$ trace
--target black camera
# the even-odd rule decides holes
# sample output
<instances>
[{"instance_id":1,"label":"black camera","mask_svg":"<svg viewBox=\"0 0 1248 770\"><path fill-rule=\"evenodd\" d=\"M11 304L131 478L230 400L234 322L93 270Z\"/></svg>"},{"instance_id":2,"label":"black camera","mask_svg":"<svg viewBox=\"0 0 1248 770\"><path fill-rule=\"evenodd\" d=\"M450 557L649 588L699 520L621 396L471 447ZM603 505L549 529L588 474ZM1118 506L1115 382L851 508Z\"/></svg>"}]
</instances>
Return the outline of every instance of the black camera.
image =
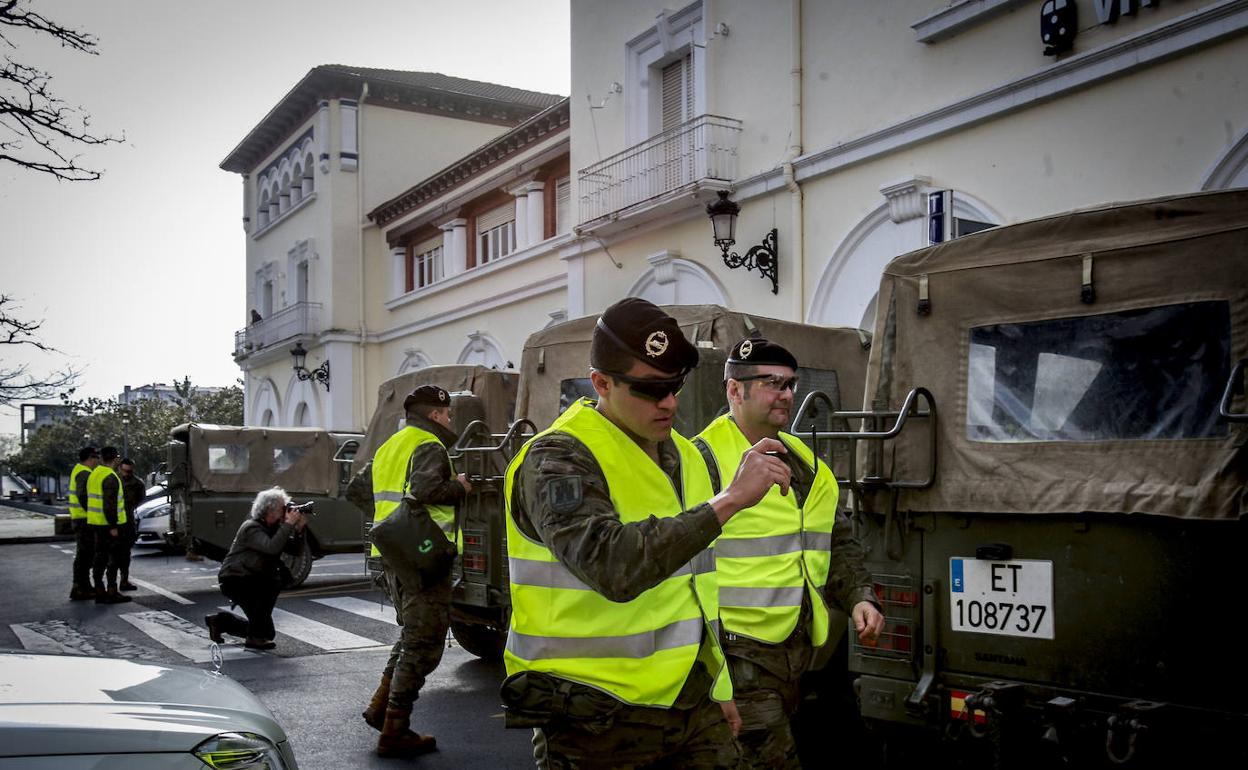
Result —
<instances>
[{"instance_id":1,"label":"black camera","mask_svg":"<svg viewBox=\"0 0 1248 770\"><path fill-rule=\"evenodd\" d=\"M287 503L286 510L291 511L297 511L301 513L305 516L309 516L314 515L314 501L308 501L301 504Z\"/></svg>"}]
</instances>

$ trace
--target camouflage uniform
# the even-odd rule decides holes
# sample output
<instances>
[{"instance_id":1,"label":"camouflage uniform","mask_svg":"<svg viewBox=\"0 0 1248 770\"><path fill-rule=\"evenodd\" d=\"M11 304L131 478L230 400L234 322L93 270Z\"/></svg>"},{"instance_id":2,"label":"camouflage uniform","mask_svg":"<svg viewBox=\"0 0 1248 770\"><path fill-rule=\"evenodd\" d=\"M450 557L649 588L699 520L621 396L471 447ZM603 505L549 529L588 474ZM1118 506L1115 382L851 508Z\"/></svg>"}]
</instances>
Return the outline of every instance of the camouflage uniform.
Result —
<instances>
[{"instance_id":1,"label":"camouflage uniform","mask_svg":"<svg viewBox=\"0 0 1248 770\"><path fill-rule=\"evenodd\" d=\"M735 698L743 723L738 739L742 748L742 768L801 768L791 722L800 700L800 679L812 662L814 651L808 632L812 609L807 598L803 604L796 628L788 638L779 644L770 644L725 632L723 646L730 666ZM826 602L848 613L861 600L880 605L873 588L873 578L864 565L865 555L860 543L854 538L848 517L840 513L833 528L829 574L823 593ZM803 504L813 485L815 473L792 453L781 454L792 474L790 490L799 506ZM722 488L717 466L706 443L700 439L693 441L706 458L714 489ZM830 636L828 644L836 644L838 640Z\"/></svg>"},{"instance_id":2,"label":"camouflage uniform","mask_svg":"<svg viewBox=\"0 0 1248 770\"><path fill-rule=\"evenodd\" d=\"M705 502L673 518L651 518L638 524L624 526L612 505L605 476L587 446L568 434L550 433L534 441L518 474L513 512L518 528L544 543L566 568L594 590L613 601L628 602L665 579L709 545L722 531L713 509ZM708 698L712 679L702 665L695 665L671 709L627 705L587 686L554 678L564 699L573 703L562 714L549 703L544 706L556 714L535 729L534 742L537 767L552 770L591 768L735 768L739 757L720 707ZM561 490L569 486L556 483L571 476L579 478L580 504L571 508L561 498L558 512L551 499L552 485ZM679 456L673 443L667 440L658 446L661 469L680 486ZM606 699L606 712L589 721L568 715L578 710L576 701L601 702Z\"/></svg>"},{"instance_id":3,"label":"camouflage uniform","mask_svg":"<svg viewBox=\"0 0 1248 770\"><path fill-rule=\"evenodd\" d=\"M382 559L386 590L395 608L401 638L394 644L382 676L389 681L389 703L391 707L411 709L427 677L438 665L444 652L450 622L451 578L449 573L433 585L423 584L417 576L401 575L388 567ZM452 504L463 498L465 491L453 473L445 447L453 444L456 437L443 426L427 419L408 415L408 424L436 435L444 446L429 443L418 446L412 454L408 482L408 496L421 504ZM371 517L373 510L371 462L352 480L346 496Z\"/></svg>"},{"instance_id":4,"label":"camouflage uniform","mask_svg":"<svg viewBox=\"0 0 1248 770\"><path fill-rule=\"evenodd\" d=\"M143 500L146 494L146 487L142 480L135 476L131 476L129 480L123 478L122 483L125 509L127 514L127 522L119 528L123 543L119 551L119 561L120 583L124 585L129 584L129 571L131 560L131 550L137 539L137 521L135 517L135 512Z\"/></svg>"}]
</instances>

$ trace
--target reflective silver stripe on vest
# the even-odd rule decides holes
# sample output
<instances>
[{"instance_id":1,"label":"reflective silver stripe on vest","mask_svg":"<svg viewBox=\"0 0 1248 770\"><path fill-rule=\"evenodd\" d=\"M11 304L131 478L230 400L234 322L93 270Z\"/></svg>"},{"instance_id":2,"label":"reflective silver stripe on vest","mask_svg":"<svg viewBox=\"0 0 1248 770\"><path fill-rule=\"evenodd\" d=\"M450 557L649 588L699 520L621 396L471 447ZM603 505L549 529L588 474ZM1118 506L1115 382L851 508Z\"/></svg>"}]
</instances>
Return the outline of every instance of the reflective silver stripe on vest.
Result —
<instances>
[{"instance_id":1,"label":"reflective silver stripe on vest","mask_svg":"<svg viewBox=\"0 0 1248 770\"><path fill-rule=\"evenodd\" d=\"M705 628L705 621L701 616L678 621L657 630L628 635L580 638L570 637L545 637L519 633L512 629L508 634L507 649L514 655L524 660L537 660L557 658L622 658L643 659L661 651L700 644Z\"/></svg>"},{"instance_id":2,"label":"reflective silver stripe on vest","mask_svg":"<svg viewBox=\"0 0 1248 770\"><path fill-rule=\"evenodd\" d=\"M581 590L593 590L557 561L549 562L512 557L508 559L510 582L517 584L551 588Z\"/></svg>"},{"instance_id":3,"label":"reflective silver stripe on vest","mask_svg":"<svg viewBox=\"0 0 1248 770\"><path fill-rule=\"evenodd\" d=\"M805 531L805 549L809 551L831 551L832 535L830 532L819 532Z\"/></svg>"},{"instance_id":4,"label":"reflective silver stripe on vest","mask_svg":"<svg viewBox=\"0 0 1248 770\"><path fill-rule=\"evenodd\" d=\"M743 607L767 607L800 606L802 602L805 588L801 586L773 588L754 588L721 586L719 596L720 606Z\"/></svg>"},{"instance_id":5,"label":"reflective silver stripe on vest","mask_svg":"<svg viewBox=\"0 0 1248 770\"><path fill-rule=\"evenodd\" d=\"M802 550L802 540L801 533L786 534L754 538L721 538L715 542L715 551L718 556L724 558L758 557L773 556L790 553Z\"/></svg>"},{"instance_id":6,"label":"reflective silver stripe on vest","mask_svg":"<svg viewBox=\"0 0 1248 770\"><path fill-rule=\"evenodd\" d=\"M382 492L374 492L373 495L374 503L379 502L388 502L401 503L404 496L402 492L395 492L386 491Z\"/></svg>"},{"instance_id":7,"label":"reflective silver stripe on vest","mask_svg":"<svg viewBox=\"0 0 1248 770\"><path fill-rule=\"evenodd\" d=\"M688 565L691 569L694 575L710 573L716 571L715 551L711 548L706 548L691 560Z\"/></svg>"}]
</instances>

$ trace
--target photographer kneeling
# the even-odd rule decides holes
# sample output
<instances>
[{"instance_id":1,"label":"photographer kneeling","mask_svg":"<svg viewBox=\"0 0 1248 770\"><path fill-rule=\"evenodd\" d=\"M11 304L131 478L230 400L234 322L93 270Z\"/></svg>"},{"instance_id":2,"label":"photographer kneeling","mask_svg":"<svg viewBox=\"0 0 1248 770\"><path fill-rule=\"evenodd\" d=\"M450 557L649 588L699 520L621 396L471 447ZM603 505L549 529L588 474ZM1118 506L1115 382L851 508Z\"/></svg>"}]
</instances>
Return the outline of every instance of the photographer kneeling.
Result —
<instances>
[{"instance_id":1,"label":"photographer kneeling","mask_svg":"<svg viewBox=\"0 0 1248 770\"><path fill-rule=\"evenodd\" d=\"M223 633L245 638L245 647L253 649L271 649L275 647L272 614L281 585L280 558L283 552L297 554L305 545L302 534L307 520L301 510L291 504L290 496L278 486L258 493L252 504L250 516L240 527L218 573L222 593L241 608L246 616L246 621L231 612L222 612L204 617L210 637L214 642L223 643Z\"/></svg>"}]
</instances>

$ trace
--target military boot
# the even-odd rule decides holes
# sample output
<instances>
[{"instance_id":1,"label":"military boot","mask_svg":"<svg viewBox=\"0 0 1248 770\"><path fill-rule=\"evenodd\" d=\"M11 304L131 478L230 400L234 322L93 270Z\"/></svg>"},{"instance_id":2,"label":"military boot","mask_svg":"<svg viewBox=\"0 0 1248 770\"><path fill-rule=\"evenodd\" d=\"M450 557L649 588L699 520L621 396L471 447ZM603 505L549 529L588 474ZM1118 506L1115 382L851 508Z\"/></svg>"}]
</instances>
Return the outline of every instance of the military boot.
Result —
<instances>
[{"instance_id":1,"label":"military boot","mask_svg":"<svg viewBox=\"0 0 1248 770\"><path fill-rule=\"evenodd\" d=\"M362 713L363 720L373 728L380 731L384 726L390 690L391 674L387 673L383 676L368 705Z\"/></svg>"},{"instance_id":2,"label":"military boot","mask_svg":"<svg viewBox=\"0 0 1248 770\"><path fill-rule=\"evenodd\" d=\"M436 750L436 740L431 736L423 736L409 730L411 708L399 709L390 706L386 712L383 728L379 737L376 752L378 756L392 758L407 758Z\"/></svg>"}]
</instances>

